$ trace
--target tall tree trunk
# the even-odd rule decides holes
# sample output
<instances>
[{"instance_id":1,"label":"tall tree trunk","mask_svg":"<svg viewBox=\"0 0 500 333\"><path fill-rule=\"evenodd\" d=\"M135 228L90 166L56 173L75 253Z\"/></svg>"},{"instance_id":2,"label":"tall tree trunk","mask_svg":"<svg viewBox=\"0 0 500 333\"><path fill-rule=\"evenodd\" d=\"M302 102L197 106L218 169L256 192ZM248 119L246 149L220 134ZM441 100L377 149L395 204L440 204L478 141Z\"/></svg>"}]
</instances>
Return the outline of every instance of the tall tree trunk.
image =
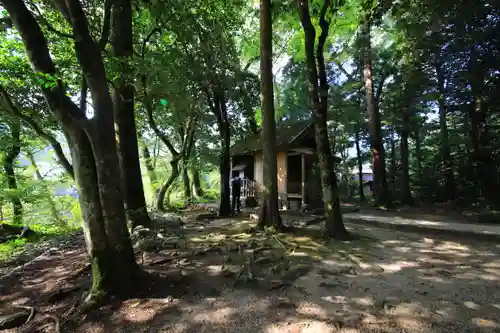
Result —
<instances>
[{"instance_id":1,"label":"tall tree trunk","mask_svg":"<svg viewBox=\"0 0 500 333\"><path fill-rule=\"evenodd\" d=\"M157 200L156 205L156 209L159 211L165 211L165 201L166 195L169 189L170 189L174 182L176 180L180 173L179 166L179 159L175 158L173 158L170 162L171 168L171 172L169 176L165 182L160 188L158 192Z\"/></svg>"},{"instance_id":2,"label":"tall tree trunk","mask_svg":"<svg viewBox=\"0 0 500 333\"><path fill-rule=\"evenodd\" d=\"M447 109L445 99L445 93L444 78L440 63L436 60L435 67L436 73L438 80L438 85L439 97L438 101L439 109L439 119L441 139L441 165L445 180L444 191L444 200L454 200L456 196L456 191L453 173L449 141L449 138L447 122Z\"/></svg>"},{"instance_id":3,"label":"tall tree trunk","mask_svg":"<svg viewBox=\"0 0 500 333\"><path fill-rule=\"evenodd\" d=\"M369 124L370 140L372 156L372 163L374 178L374 187L375 201L378 206L391 206L391 195L389 190L386 176L385 153L381 130L381 120L378 106L373 94L372 69L371 27L371 23L368 18L365 18L361 25L362 51L362 55L364 67L364 80L366 95L366 102L369 119Z\"/></svg>"},{"instance_id":4,"label":"tall tree trunk","mask_svg":"<svg viewBox=\"0 0 500 333\"><path fill-rule=\"evenodd\" d=\"M486 121L486 116L482 99L479 90L476 90L474 103L471 107L471 112L470 116L471 122L471 138L473 150L472 151L473 166L475 170L475 183L480 196L484 197L488 202L495 203L497 187L496 186L497 178L492 166L491 152L489 151L488 144L488 133Z\"/></svg>"},{"instance_id":5,"label":"tall tree trunk","mask_svg":"<svg viewBox=\"0 0 500 333\"><path fill-rule=\"evenodd\" d=\"M219 216L223 217L231 215L230 188L230 131L229 124L226 111L224 111L225 115L225 120L219 124L219 129L222 140L221 141L220 166L219 164L220 174L220 195ZM225 100L219 102L224 105L220 107L226 109Z\"/></svg>"},{"instance_id":6,"label":"tall tree trunk","mask_svg":"<svg viewBox=\"0 0 500 333\"><path fill-rule=\"evenodd\" d=\"M193 144L197 121L196 117L192 116L188 117L186 126L187 130L182 133L186 135L181 135L182 145L181 150L177 151L166 134L162 132L155 122L153 115L153 105L148 95L146 78L144 75L142 79L144 98L143 103L147 112L148 122L151 128L159 139L164 143L172 156L172 160L170 162L172 168L171 173L168 179L160 188L158 192L156 206L157 210L162 211L166 210L164 201L168 190L180 174L179 163L188 156Z\"/></svg>"},{"instance_id":7,"label":"tall tree trunk","mask_svg":"<svg viewBox=\"0 0 500 333\"><path fill-rule=\"evenodd\" d=\"M56 204L42 174L41 174L33 154L31 151L27 151L27 156L34 170L36 177L42 184L43 189L48 195L48 202L52 218L54 222L61 226L65 226L67 225L65 220L61 218L57 209Z\"/></svg>"},{"instance_id":8,"label":"tall tree trunk","mask_svg":"<svg viewBox=\"0 0 500 333\"><path fill-rule=\"evenodd\" d=\"M285 228L281 220L278 203L277 166L276 130L274 102L272 63L272 13L270 0L260 0L260 53L261 93L262 123L263 163L263 169L264 189L262 206L258 222L258 226L262 229L267 225L275 227L278 230L284 230Z\"/></svg>"},{"instance_id":9,"label":"tall tree trunk","mask_svg":"<svg viewBox=\"0 0 500 333\"><path fill-rule=\"evenodd\" d=\"M471 196L471 201L473 197L480 197L483 195L479 181L479 171L477 163L479 154L479 125L478 116L475 112L476 110L475 105L469 105L469 117L470 125L469 130L470 144L471 146L469 154L469 170L471 171L474 190L474 195Z\"/></svg>"},{"instance_id":10,"label":"tall tree trunk","mask_svg":"<svg viewBox=\"0 0 500 333\"><path fill-rule=\"evenodd\" d=\"M311 21L309 10L309 4L308 0L298 0L299 15L305 36L305 46L309 83L309 91L313 112L316 144L320 168L325 212L326 226L328 236L337 239L344 239L349 237L348 233L344 226L340 208L340 203L338 193L333 154L330 148L330 143L328 135L327 120L327 110L328 86L323 52L329 28L329 23L325 18L327 10L330 6L330 0L325 0L320 12L319 24L321 28L321 34L319 37L315 57L315 50L314 46L316 38L315 29ZM337 6L343 6L342 1Z\"/></svg>"},{"instance_id":11,"label":"tall tree trunk","mask_svg":"<svg viewBox=\"0 0 500 333\"><path fill-rule=\"evenodd\" d=\"M224 217L231 215L230 186L230 127L227 112L225 87L219 82L212 82L209 88L205 86L205 92L209 106L216 119L219 131L221 147L219 158L220 191L219 216Z\"/></svg>"},{"instance_id":12,"label":"tall tree trunk","mask_svg":"<svg viewBox=\"0 0 500 333\"><path fill-rule=\"evenodd\" d=\"M142 155L143 160L144 158L144 162L147 172L148 176L152 184L156 182L157 179L154 166L153 165L152 158L149 150L146 144L144 142L141 149Z\"/></svg>"},{"instance_id":13,"label":"tall tree trunk","mask_svg":"<svg viewBox=\"0 0 500 333\"><path fill-rule=\"evenodd\" d=\"M188 173L188 167L184 165L182 173L184 192L184 198L186 202L189 202L192 198L191 185Z\"/></svg>"},{"instance_id":14,"label":"tall tree trunk","mask_svg":"<svg viewBox=\"0 0 500 333\"><path fill-rule=\"evenodd\" d=\"M360 144L360 128L359 123L358 125L355 132L355 143L357 159L358 173L359 193L360 201L365 201L364 188L363 170L362 168L363 164L361 151Z\"/></svg>"},{"instance_id":15,"label":"tall tree trunk","mask_svg":"<svg viewBox=\"0 0 500 333\"><path fill-rule=\"evenodd\" d=\"M22 224L23 216L23 206L19 196L14 164L20 153L21 147L21 137L20 139L21 129L20 122L18 119L14 119L11 125L11 144L5 155L3 165L4 163L4 170L6 175L8 187L12 192L10 198L12 204L13 210L13 224Z\"/></svg>"},{"instance_id":16,"label":"tall tree trunk","mask_svg":"<svg viewBox=\"0 0 500 333\"><path fill-rule=\"evenodd\" d=\"M420 185L422 177L422 158L421 141L422 139L420 134L421 128L417 127L414 133L415 144L415 148L416 168L416 172L417 184L419 184Z\"/></svg>"},{"instance_id":17,"label":"tall tree trunk","mask_svg":"<svg viewBox=\"0 0 500 333\"><path fill-rule=\"evenodd\" d=\"M396 192L396 176L397 172L396 153L396 149L395 130L393 125L391 129L390 144L391 149L390 160L390 182L392 191Z\"/></svg>"},{"instance_id":18,"label":"tall tree trunk","mask_svg":"<svg viewBox=\"0 0 500 333\"><path fill-rule=\"evenodd\" d=\"M413 205L413 200L410 189L409 164L409 150L408 141L410 128L409 121L409 111L407 107L403 111L403 126L402 130L400 134L401 138L400 150L401 166L402 171L401 176L402 204L407 205Z\"/></svg>"},{"instance_id":19,"label":"tall tree trunk","mask_svg":"<svg viewBox=\"0 0 500 333\"><path fill-rule=\"evenodd\" d=\"M67 4L75 37L75 49L92 97L94 105L95 115L86 131L90 141L96 162L97 182L105 224L106 235L114 256L113 261L120 264L122 277L128 277L129 281L122 281L115 287L124 287L124 291L134 284L135 278L139 272L126 223L126 219L124 207L124 200L121 189L122 187L121 174L116 172L119 162L115 132L115 121L113 113L114 105L108 87L106 76L102 59L94 57L99 53L99 49L90 34L85 14L81 5L77 0L67 0Z\"/></svg>"},{"instance_id":20,"label":"tall tree trunk","mask_svg":"<svg viewBox=\"0 0 500 333\"><path fill-rule=\"evenodd\" d=\"M114 101L115 119L118 135L118 149L122 181L125 197L126 212L132 228L138 225L150 226L151 221L147 211L140 165L134 107L134 92L131 63L133 54L132 23L132 6L130 0L118 0L114 2L112 13L112 31L111 42L114 56L118 60L122 74L114 81Z\"/></svg>"},{"instance_id":21,"label":"tall tree trunk","mask_svg":"<svg viewBox=\"0 0 500 333\"><path fill-rule=\"evenodd\" d=\"M195 193L197 197L203 197L204 193L201 184L200 173L198 168L197 167L193 167L192 169L192 173L193 185Z\"/></svg>"},{"instance_id":22,"label":"tall tree trunk","mask_svg":"<svg viewBox=\"0 0 500 333\"><path fill-rule=\"evenodd\" d=\"M94 102L95 117L88 121L77 105L66 95L66 90L62 81L58 80L57 85L48 87L42 85L40 88L52 112L63 126L64 132L68 135L74 163L75 176L80 192L80 203L84 220L85 238L92 264L93 285L87 301L92 301L104 294L112 294L129 293L135 287L139 272L125 220L123 200L121 196L121 178L116 172L118 161L114 127L113 104L109 92L103 64L98 47L89 32L86 16L80 2L76 0L55 1L59 10L71 24L75 41L74 45L78 61L83 72ZM23 1L11 0L2 0L2 6L8 11L13 22L22 37L33 70L54 77L60 77L50 56L47 42L39 25ZM107 1L106 12L111 8Z\"/></svg>"},{"instance_id":23,"label":"tall tree trunk","mask_svg":"<svg viewBox=\"0 0 500 333\"><path fill-rule=\"evenodd\" d=\"M119 282L122 276L119 272L119 262L115 265L113 253L106 235L104 218L101 207L101 203L97 186L97 174L96 165L90 142L86 134L81 130L77 128L67 128L68 143L71 148L74 172L79 194L79 201L82 214L83 223L83 227L86 243L86 248L91 261L92 275L92 287L88 296L88 300L99 298L105 293L115 289L114 284Z\"/></svg>"}]
</instances>

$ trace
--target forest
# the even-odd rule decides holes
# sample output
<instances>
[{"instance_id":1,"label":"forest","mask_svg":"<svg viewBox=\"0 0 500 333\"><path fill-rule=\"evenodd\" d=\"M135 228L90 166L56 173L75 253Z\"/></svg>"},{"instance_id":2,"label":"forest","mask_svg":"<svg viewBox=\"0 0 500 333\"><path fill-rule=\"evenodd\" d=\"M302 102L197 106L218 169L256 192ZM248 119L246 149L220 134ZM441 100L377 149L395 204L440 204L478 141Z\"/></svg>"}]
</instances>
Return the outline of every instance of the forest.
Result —
<instances>
[{"instance_id":1,"label":"forest","mask_svg":"<svg viewBox=\"0 0 500 333\"><path fill-rule=\"evenodd\" d=\"M489 260L482 256L493 248L485 238L500 240L498 187L500 182L500 3L489 0L438 1L434 0L203 0L0 0L0 277L0 327L17 332L313 332L370 332L376 324L381 332L451 332L475 332L470 324L491 330L500 327L498 308L464 317L449 317L427 305L429 298L412 286L425 274L444 275L465 294L481 297L474 284L466 285L455 269L476 261L469 274L490 274L490 289L499 287L500 273L497 266L480 266L500 261L498 245ZM315 211L285 212L280 203L277 131L283 126L309 120L313 128L315 162L323 208ZM235 216L231 201L233 145L249 136L259 136L263 158L262 183L257 191L258 206ZM396 320L398 309L409 307L410 302L391 304L368 276L399 278L389 267L393 258L410 286L393 283L388 289L399 295L421 295L420 310L411 312L427 330ZM380 221L371 230L363 220L431 220L453 235L471 230L466 239L428 239L406 230L384 230ZM258 315L237 303L236 286L258 290L244 296L255 307L262 292L271 298L271 310L259 310L259 319L238 327L235 323ZM383 298L381 310L368 325L360 294L364 284L375 299ZM448 266L426 273L402 269L420 264L431 251ZM291 294L302 293L322 299L307 316ZM233 308L225 316L191 298L215 297L218 311ZM327 279L314 288L296 282L314 273ZM342 312L335 320L328 305L343 303ZM333 295L328 302L316 288L327 288ZM429 293L450 295L444 284ZM455 258L471 257L470 263L454 262ZM31 263L34 268L18 271L16 267ZM470 223L492 229L473 230ZM460 312L466 300L455 301ZM368 184L363 175L368 169L371 177ZM122 312L108 307L118 303ZM17 303L22 295L31 301ZM402 250L404 244L414 250Z\"/></svg>"}]
</instances>

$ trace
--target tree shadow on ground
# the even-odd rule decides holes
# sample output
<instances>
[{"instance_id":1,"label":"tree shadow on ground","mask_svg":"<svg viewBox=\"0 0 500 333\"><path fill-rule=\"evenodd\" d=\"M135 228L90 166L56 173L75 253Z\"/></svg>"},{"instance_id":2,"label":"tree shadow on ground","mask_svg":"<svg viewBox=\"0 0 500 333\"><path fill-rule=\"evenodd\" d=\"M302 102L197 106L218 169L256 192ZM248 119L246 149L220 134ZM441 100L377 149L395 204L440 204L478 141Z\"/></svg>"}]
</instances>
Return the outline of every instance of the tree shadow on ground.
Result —
<instances>
[{"instance_id":1,"label":"tree shadow on ground","mask_svg":"<svg viewBox=\"0 0 500 333\"><path fill-rule=\"evenodd\" d=\"M253 222L242 219L226 220L186 227L187 247L171 249L147 256L145 269L158 276L149 293L140 297L118 301L64 324L66 332L170 332L174 333L233 332L271 333L278 332L309 333L338 332L492 332L499 331L500 297L498 293L500 274L500 246L491 243L448 240L361 226L349 226L350 231L359 236L348 242L327 241L320 237L319 226L298 229L292 234L246 232ZM51 303L46 299L55 289L72 284L85 286L89 279L88 273L76 272L76 267L85 268L85 252L62 252L32 266L5 285L1 300L7 302L17 301L35 305L43 312L62 316L79 296L79 290L60 301ZM32 323L15 332L51 332L52 326L39 315ZM253 279L247 279L249 262Z\"/></svg>"}]
</instances>

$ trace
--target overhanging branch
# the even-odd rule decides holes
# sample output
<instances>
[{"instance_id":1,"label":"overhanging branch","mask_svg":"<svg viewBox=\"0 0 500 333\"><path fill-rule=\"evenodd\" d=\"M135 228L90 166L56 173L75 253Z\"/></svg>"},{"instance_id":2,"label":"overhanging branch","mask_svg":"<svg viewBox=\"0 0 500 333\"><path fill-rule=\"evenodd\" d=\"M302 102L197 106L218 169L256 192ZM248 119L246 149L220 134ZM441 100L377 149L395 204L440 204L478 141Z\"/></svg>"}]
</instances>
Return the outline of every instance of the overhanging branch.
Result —
<instances>
[{"instance_id":1,"label":"overhanging branch","mask_svg":"<svg viewBox=\"0 0 500 333\"><path fill-rule=\"evenodd\" d=\"M6 90L0 85L0 96L4 103L5 109L12 115L16 117L25 123L33 129L40 137L48 142L52 147L59 161L67 173L74 179L74 173L73 168L71 164L64 154L62 147L59 141L52 135L43 129L33 118L26 115L22 113L18 106L14 103Z\"/></svg>"}]
</instances>

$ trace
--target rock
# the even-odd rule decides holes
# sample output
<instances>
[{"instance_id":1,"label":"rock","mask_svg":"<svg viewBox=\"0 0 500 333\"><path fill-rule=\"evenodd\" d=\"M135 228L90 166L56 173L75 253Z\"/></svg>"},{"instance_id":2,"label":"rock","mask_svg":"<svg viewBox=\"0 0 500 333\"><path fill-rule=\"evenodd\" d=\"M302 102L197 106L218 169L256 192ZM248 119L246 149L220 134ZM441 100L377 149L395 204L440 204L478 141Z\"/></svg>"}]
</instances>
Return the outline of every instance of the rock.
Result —
<instances>
[{"instance_id":1,"label":"rock","mask_svg":"<svg viewBox=\"0 0 500 333\"><path fill-rule=\"evenodd\" d=\"M164 214L159 215L161 214L156 215L154 221L153 219L153 223L154 227L159 228L170 228L174 227L181 228L184 224L182 218L178 215L171 213L166 213Z\"/></svg>"},{"instance_id":2,"label":"rock","mask_svg":"<svg viewBox=\"0 0 500 333\"><path fill-rule=\"evenodd\" d=\"M393 315L400 316L414 317L419 316L425 316L427 315L427 311L419 305L412 303L408 303L404 302L406 303L401 303L397 305L393 308L391 312Z\"/></svg>"},{"instance_id":3,"label":"rock","mask_svg":"<svg viewBox=\"0 0 500 333\"><path fill-rule=\"evenodd\" d=\"M0 330L10 329L24 325L30 317L31 311L27 309L21 308L22 309L17 308L13 309L8 309L0 314Z\"/></svg>"},{"instance_id":4,"label":"rock","mask_svg":"<svg viewBox=\"0 0 500 333\"><path fill-rule=\"evenodd\" d=\"M135 242L134 247L142 252L156 252L160 250L161 250L161 245L157 239L155 238L141 238Z\"/></svg>"},{"instance_id":5,"label":"rock","mask_svg":"<svg viewBox=\"0 0 500 333\"><path fill-rule=\"evenodd\" d=\"M131 236L133 240L136 240L140 238L151 238L154 234L154 232L148 228L143 227L141 226L137 226L133 231Z\"/></svg>"}]
</instances>

